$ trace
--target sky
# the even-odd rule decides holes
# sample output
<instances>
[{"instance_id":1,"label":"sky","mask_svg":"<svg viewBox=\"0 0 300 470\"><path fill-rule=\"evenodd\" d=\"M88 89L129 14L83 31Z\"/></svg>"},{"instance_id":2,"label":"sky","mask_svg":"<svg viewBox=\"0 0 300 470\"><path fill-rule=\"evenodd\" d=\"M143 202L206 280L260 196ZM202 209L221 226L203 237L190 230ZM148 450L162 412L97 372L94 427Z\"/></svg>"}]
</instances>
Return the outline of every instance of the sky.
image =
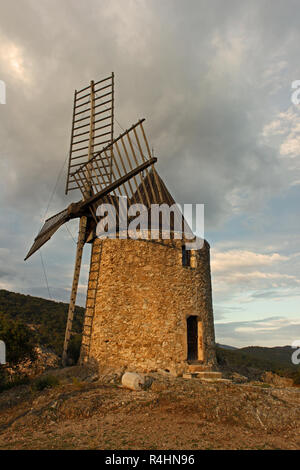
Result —
<instances>
[{"instance_id":1,"label":"sky","mask_svg":"<svg viewBox=\"0 0 300 470\"><path fill-rule=\"evenodd\" d=\"M116 135L144 116L148 139L158 161L157 168L177 203L205 203L205 238L210 242L214 313L217 342L240 347L249 345L272 346L289 345L300 338L299 296L300 292L300 92L291 85L300 79L299 42L300 9L298 1L162 0L0 0L0 79L6 88L6 104L0 104L0 288L60 300L68 301L73 272L78 222L73 221L62 227L44 247L25 263L24 258L44 219L61 210L80 197L72 193L65 197L66 163L69 148L73 93L89 83L115 73L115 95ZM89 262L90 247L86 245L77 301L84 305Z\"/></svg>"}]
</instances>

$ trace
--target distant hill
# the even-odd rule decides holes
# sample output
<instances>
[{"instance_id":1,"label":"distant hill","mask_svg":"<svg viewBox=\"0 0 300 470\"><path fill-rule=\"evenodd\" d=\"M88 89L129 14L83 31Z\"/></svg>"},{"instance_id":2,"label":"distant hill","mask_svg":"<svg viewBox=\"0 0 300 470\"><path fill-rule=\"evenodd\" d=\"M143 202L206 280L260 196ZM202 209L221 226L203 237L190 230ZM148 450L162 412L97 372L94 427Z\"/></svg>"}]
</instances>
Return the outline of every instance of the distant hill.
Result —
<instances>
[{"instance_id":1,"label":"distant hill","mask_svg":"<svg viewBox=\"0 0 300 470\"><path fill-rule=\"evenodd\" d=\"M39 344L50 349L58 355L61 355L62 351L66 324L68 308L68 303L57 302L27 295L12 292L4 290L0 290L0 314L12 320L18 320L31 327L37 336ZM76 307L73 326L73 331L80 335L82 328L84 313L84 307Z\"/></svg>"},{"instance_id":2,"label":"distant hill","mask_svg":"<svg viewBox=\"0 0 300 470\"><path fill-rule=\"evenodd\" d=\"M238 348L228 345L224 345L219 343L216 343L216 346L223 349L234 350L238 349Z\"/></svg>"},{"instance_id":3,"label":"distant hill","mask_svg":"<svg viewBox=\"0 0 300 470\"><path fill-rule=\"evenodd\" d=\"M291 363L291 356L294 350L290 346L278 347L266 347L252 346L236 349L223 348L219 346L217 348L217 354L218 362L221 368L237 372L248 377L258 375L263 371L270 371L279 375L292 378L298 383L300 379L300 367Z\"/></svg>"},{"instance_id":4,"label":"distant hill","mask_svg":"<svg viewBox=\"0 0 300 470\"><path fill-rule=\"evenodd\" d=\"M275 347L267 347L251 346L246 347L238 349L241 353L245 353L249 355L254 358L255 357L258 359L271 362L274 362L279 365L280 364L285 367L294 366L291 362L291 356L294 349L291 348L291 346Z\"/></svg>"}]
</instances>

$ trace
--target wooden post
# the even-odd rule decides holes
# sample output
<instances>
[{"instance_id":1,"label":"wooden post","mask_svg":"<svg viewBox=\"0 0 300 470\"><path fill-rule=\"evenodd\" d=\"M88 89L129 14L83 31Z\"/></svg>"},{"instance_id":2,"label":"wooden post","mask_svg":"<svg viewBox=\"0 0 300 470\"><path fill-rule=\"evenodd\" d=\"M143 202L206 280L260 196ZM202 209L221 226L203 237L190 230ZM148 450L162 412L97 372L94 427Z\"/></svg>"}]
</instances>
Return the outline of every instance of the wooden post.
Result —
<instances>
[{"instance_id":1,"label":"wooden post","mask_svg":"<svg viewBox=\"0 0 300 470\"><path fill-rule=\"evenodd\" d=\"M76 253L75 267L74 272L73 279L70 302L68 312L67 322L62 359L62 364L65 368L67 364L67 354L68 346L72 330L73 321L78 287L83 249L85 243L87 223L87 217L83 215L80 219ZM91 107L90 116L90 129L88 153L88 161L92 159L94 148L94 137L95 117L94 112L95 108L95 104L94 81L91 81L90 86L91 91L90 92ZM90 165L87 166L87 179L88 183L85 187L84 197L86 199L91 196L91 178Z\"/></svg>"},{"instance_id":2,"label":"wooden post","mask_svg":"<svg viewBox=\"0 0 300 470\"><path fill-rule=\"evenodd\" d=\"M64 368L67 364L67 351L72 329L73 320L76 302L77 292L80 273L82 256L85 239L87 220L87 216L81 216L79 226L79 231L77 243L76 256L74 274L73 279L70 302L68 312L67 322L65 335L62 362Z\"/></svg>"}]
</instances>

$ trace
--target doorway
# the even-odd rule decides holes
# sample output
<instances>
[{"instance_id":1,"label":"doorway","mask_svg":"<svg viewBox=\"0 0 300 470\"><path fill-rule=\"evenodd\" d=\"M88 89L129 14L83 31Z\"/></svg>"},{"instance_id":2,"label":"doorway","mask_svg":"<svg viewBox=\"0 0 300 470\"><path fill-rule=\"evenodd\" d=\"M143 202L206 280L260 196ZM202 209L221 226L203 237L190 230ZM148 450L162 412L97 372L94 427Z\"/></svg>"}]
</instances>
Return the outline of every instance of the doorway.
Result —
<instances>
[{"instance_id":1,"label":"doorway","mask_svg":"<svg viewBox=\"0 0 300 470\"><path fill-rule=\"evenodd\" d=\"M192 361L193 360L198 360L198 317L196 316L191 316L187 318L187 351L188 349L187 359Z\"/></svg>"}]
</instances>

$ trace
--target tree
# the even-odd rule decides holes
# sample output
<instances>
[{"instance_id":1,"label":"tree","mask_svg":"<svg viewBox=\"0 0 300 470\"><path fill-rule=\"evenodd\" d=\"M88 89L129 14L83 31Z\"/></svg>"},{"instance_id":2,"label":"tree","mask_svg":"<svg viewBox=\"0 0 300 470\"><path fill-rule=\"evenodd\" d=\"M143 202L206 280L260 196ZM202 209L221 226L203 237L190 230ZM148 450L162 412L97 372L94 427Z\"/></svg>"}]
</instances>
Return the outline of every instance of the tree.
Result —
<instances>
[{"instance_id":1,"label":"tree","mask_svg":"<svg viewBox=\"0 0 300 470\"><path fill-rule=\"evenodd\" d=\"M6 362L12 367L14 367L26 360L34 360L36 357L35 346L36 348L36 339L33 333L26 325L19 321L15 320L7 319L4 314L0 314L0 339L6 344Z\"/></svg>"}]
</instances>

